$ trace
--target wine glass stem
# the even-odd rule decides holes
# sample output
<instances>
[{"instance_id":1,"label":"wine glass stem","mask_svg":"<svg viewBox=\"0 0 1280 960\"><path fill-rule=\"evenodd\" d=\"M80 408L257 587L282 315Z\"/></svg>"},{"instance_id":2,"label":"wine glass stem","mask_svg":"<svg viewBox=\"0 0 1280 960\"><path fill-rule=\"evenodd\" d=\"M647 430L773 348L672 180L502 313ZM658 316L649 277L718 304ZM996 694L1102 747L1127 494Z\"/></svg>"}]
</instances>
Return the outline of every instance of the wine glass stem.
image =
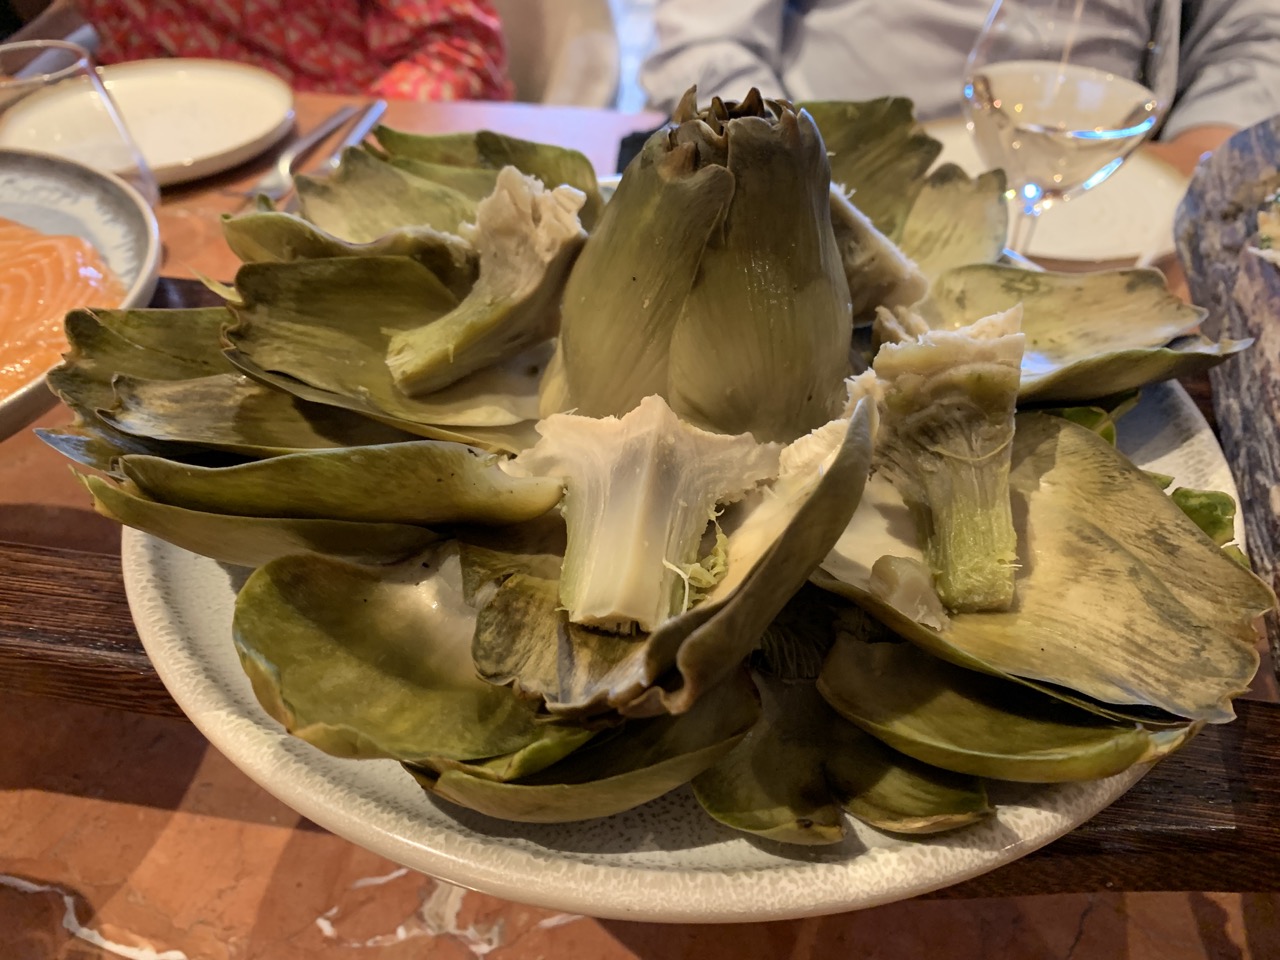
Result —
<instances>
[{"instance_id":1,"label":"wine glass stem","mask_svg":"<svg viewBox=\"0 0 1280 960\"><path fill-rule=\"evenodd\" d=\"M1042 210L1041 205L1037 203L1028 202L1016 205L1009 237L1009 247L1016 253L1027 256L1034 231Z\"/></svg>"}]
</instances>

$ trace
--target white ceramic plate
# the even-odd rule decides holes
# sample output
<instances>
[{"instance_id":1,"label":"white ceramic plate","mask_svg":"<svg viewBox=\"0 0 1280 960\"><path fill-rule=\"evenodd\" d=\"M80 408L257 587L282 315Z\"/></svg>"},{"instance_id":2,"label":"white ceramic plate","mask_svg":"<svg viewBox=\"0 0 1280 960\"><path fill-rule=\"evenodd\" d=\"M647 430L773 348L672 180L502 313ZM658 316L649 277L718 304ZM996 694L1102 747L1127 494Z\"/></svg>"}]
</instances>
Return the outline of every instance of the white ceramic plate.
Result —
<instances>
[{"instance_id":1,"label":"white ceramic plate","mask_svg":"<svg viewBox=\"0 0 1280 960\"><path fill-rule=\"evenodd\" d=\"M125 586L136 625L150 658L175 700L212 743L255 781L308 818L351 841L419 871L503 898L598 917L680 922L755 921L841 912L910 897L988 871L1060 836L1117 798L1139 777L1137 770L1097 782L1051 787L1010 787L997 796L998 812L990 821L951 833L906 842L857 824L846 842L835 848L788 847L747 838L705 817L686 787L620 816L573 824L529 825L493 820L430 797L393 761L339 761L288 735L260 709L239 664L231 635L235 583L245 574L126 528L122 548ZM1164 386L1147 390L1141 406L1121 422L1122 445L1139 462L1192 486L1234 490L1229 472L1209 428L1180 387Z\"/></svg>"},{"instance_id":2,"label":"white ceramic plate","mask_svg":"<svg viewBox=\"0 0 1280 960\"><path fill-rule=\"evenodd\" d=\"M119 179L67 160L19 151L0 150L0 218L12 220L49 234L78 236L92 244L127 290L121 307L143 306L149 301L157 283L161 253L158 225L150 207L136 191ZM16 391L0 398L0 440L16 432L53 405L55 397L47 387L43 373Z\"/></svg>"},{"instance_id":3,"label":"white ceramic plate","mask_svg":"<svg viewBox=\"0 0 1280 960\"><path fill-rule=\"evenodd\" d=\"M1142 258L1152 259L1173 252L1173 219L1189 180L1166 163L1138 151L1101 185L1046 212L1034 229L1029 254L1039 258L1078 261L1133 261ZM972 176L988 168L980 159L962 119L925 124L926 131L944 145L939 161L956 163Z\"/></svg>"},{"instance_id":4,"label":"white ceramic plate","mask_svg":"<svg viewBox=\"0 0 1280 960\"><path fill-rule=\"evenodd\" d=\"M186 182L226 170L261 153L292 129L294 117L293 93L285 82L261 68L232 62L197 59L161 59L123 63L100 68L103 79L160 186ZM54 139L59 154L83 161L92 158L95 144L84 139L86 101L74 86L61 91L55 87L31 97L7 111L0 127L0 146L47 150Z\"/></svg>"}]
</instances>

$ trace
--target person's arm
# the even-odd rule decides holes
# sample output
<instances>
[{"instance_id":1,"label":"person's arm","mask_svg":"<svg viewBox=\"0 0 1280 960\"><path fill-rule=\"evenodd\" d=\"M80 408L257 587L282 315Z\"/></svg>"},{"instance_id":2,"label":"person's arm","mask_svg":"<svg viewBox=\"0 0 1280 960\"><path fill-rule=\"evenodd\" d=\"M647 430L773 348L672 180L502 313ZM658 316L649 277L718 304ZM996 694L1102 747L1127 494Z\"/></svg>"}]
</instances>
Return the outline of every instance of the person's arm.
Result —
<instances>
[{"instance_id":1,"label":"person's arm","mask_svg":"<svg viewBox=\"0 0 1280 960\"><path fill-rule=\"evenodd\" d=\"M1234 130L1251 125L1280 112L1280 5L1274 0L1197 0L1183 4L1184 15L1190 19L1184 24L1179 73L1179 97L1160 137L1183 155L1197 157L1219 145Z\"/></svg>"},{"instance_id":2,"label":"person's arm","mask_svg":"<svg viewBox=\"0 0 1280 960\"><path fill-rule=\"evenodd\" d=\"M741 100L753 86L766 96L786 96L781 77L781 57L787 0L735 0L731 3L717 3L706 0L658 0L655 12L656 46L641 68L640 81L653 108L670 111L690 85L697 84L700 103L718 95L728 99Z\"/></svg>"},{"instance_id":3,"label":"person's arm","mask_svg":"<svg viewBox=\"0 0 1280 960\"><path fill-rule=\"evenodd\" d=\"M389 67L369 88L371 94L400 99L435 100L478 100L511 99L512 89L506 70L506 59L500 20L487 0L376 0L367 16L365 31L370 51Z\"/></svg>"}]
</instances>

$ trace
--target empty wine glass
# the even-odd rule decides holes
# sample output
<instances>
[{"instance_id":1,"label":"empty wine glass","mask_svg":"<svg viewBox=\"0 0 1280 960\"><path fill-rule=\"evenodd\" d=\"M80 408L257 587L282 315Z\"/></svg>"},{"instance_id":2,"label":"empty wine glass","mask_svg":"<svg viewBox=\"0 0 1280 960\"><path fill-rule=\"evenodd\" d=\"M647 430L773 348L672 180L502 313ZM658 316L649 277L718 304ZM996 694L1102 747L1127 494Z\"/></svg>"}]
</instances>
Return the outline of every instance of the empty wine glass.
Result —
<instances>
[{"instance_id":1,"label":"empty wine glass","mask_svg":"<svg viewBox=\"0 0 1280 960\"><path fill-rule=\"evenodd\" d=\"M155 206L160 195L153 175L86 50L67 41L41 40L0 44L0 146L60 156L117 176L134 187L150 205Z\"/></svg>"},{"instance_id":2,"label":"empty wine glass","mask_svg":"<svg viewBox=\"0 0 1280 960\"><path fill-rule=\"evenodd\" d=\"M967 62L962 94L967 126L986 165L1005 169L1014 211L1009 246L1025 255L1038 217L1053 205L1097 186L1115 172L1138 145L1159 127L1176 93L1180 0L1147 0L1146 23L1120 18L1115 5L1094 0L995 0Z\"/></svg>"}]
</instances>

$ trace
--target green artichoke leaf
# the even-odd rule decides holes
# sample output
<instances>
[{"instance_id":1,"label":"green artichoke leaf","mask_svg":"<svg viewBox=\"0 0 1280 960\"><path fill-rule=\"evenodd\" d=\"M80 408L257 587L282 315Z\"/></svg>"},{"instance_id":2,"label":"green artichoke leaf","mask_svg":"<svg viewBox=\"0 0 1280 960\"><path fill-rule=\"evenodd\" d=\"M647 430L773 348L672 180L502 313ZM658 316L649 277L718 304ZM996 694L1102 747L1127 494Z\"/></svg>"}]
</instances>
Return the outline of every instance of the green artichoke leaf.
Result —
<instances>
[{"instance_id":1,"label":"green artichoke leaf","mask_svg":"<svg viewBox=\"0 0 1280 960\"><path fill-rule=\"evenodd\" d=\"M385 361L390 335L450 312L457 302L428 270L405 258L368 257L242 266L237 278L245 302L235 310L239 321L225 332L232 347L226 354L233 364L255 380L310 401L342 407L413 433L513 452L524 448L534 438L530 421L537 416L537 383L552 347L543 343L426 398L409 398L396 387ZM378 304L375 324L351 303Z\"/></svg>"},{"instance_id":2,"label":"green artichoke leaf","mask_svg":"<svg viewBox=\"0 0 1280 960\"><path fill-rule=\"evenodd\" d=\"M299 452L224 468L200 468L153 457L131 456L122 458L118 468L151 499L192 509L248 516L305 518L417 524L454 523L496 525L522 522L544 514L559 502L563 493L559 481L546 478L515 478L502 471L496 458L460 444L419 440L392 444Z\"/></svg>"},{"instance_id":3,"label":"green artichoke leaf","mask_svg":"<svg viewBox=\"0 0 1280 960\"><path fill-rule=\"evenodd\" d=\"M195 553L237 566L257 567L283 556L312 552L367 563L391 563L417 553L439 538L436 533L423 527L394 523L376 523L323 519L303 519L235 516L160 503L139 494L131 485L118 486L100 478L91 476L80 478L92 496L97 512L126 526L133 527Z\"/></svg>"},{"instance_id":4,"label":"green artichoke leaf","mask_svg":"<svg viewBox=\"0 0 1280 960\"><path fill-rule=\"evenodd\" d=\"M991 812L981 782L920 763L891 750L836 713L819 694L813 679L786 680L755 676L762 703L762 718L726 756L692 780L695 795L708 814L723 824L770 840L810 845L840 842L846 831L842 809L879 828L904 833L932 833L972 823Z\"/></svg>"},{"instance_id":5,"label":"green artichoke leaf","mask_svg":"<svg viewBox=\"0 0 1280 960\"><path fill-rule=\"evenodd\" d=\"M757 439L789 442L828 422L842 406L852 326L849 289L831 222L828 156L812 119L779 102L754 107L750 99L730 109L721 135L703 119L693 119L678 127L676 137L709 138L715 150L723 138L727 167L733 178L733 195L721 229L712 233L702 252L697 275L671 333L665 394L680 417L724 433L751 432ZM578 399L571 378L570 395Z\"/></svg>"},{"instance_id":6,"label":"green artichoke leaf","mask_svg":"<svg viewBox=\"0 0 1280 960\"><path fill-rule=\"evenodd\" d=\"M477 202L490 195L496 186L498 170L489 168L460 166L432 162L416 158L391 155L386 158L391 165L420 178L449 187Z\"/></svg>"},{"instance_id":7,"label":"green artichoke leaf","mask_svg":"<svg viewBox=\"0 0 1280 960\"><path fill-rule=\"evenodd\" d=\"M1137 763L1153 761L1181 744L1195 729L1193 724L1152 733L1139 725L1112 722L1020 685L949 664L906 642L871 643L841 635L818 678L818 690L837 712L892 748L926 764L971 775L1023 782L1050 783L1100 778L1116 774Z\"/></svg>"},{"instance_id":8,"label":"green artichoke leaf","mask_svg":"<svg viewBox=\"0 0 1280 960\"><path fill-rule=\"evenodd\" d=\"M877 450L877 464L899 490L912 513L940 598L951 611L1006 610L1013 604L1017 548L1009 489L1009 476L1024 336L1019 331L1021 308L1017 306L954 331L931 331L913 341L883 344L872 365L883 391L881 405L883 428Z\"/></svg>"},{"instance_id":9,"label":"green artichoke leaf","mask_svg":"<svg viewBox=\"0 0 1280 960\"><path fill-rule=\"evenodd\" d=\"M446 233L456 233L462 224L474 221L475 202L456 189L424 179L394 166L359 147L344 149L339 167L326 179L299 175L295 181L302 216L328 234L351 243L372 243L404 227L427 227Z\"/></svg>"},{"instance_id":10,"label":"green artichoke leaf","mask_svg":"<svg viewBox=\"0 0 1280 960\"><path fill-rule=\"evenodd\" d=\"M1002 170L992 170L971 179L961 168L953 164L943 164L928 177L905 222L899 244L904 254L911 259L926 276L933 278L952 268L977 263L994 263L1003 256L1008 234L1008 214L1005 202L1006 179Z\"/></svg>"},{"instance_id":11,"label":"green artichoke leaf","mask_svg":"<svg viewBox=\"0 0 1280 960\"><path fill-rule=\"evenodd\" d=\"M394 162L406 159L458 167L476 167L496 171L506 166L514 166L523 173L538 178L549 190L564 184L573 187L587 195L581 214L582 225L590 231L600 216L603 204L595 171L590 161L581 152L560 146L529 141L489 131L439 135L421 135L380 127L374 132L378 143Z\"/></svg>"},{"instance_id":12,"label":"green artichoke leaf","mask_svg":"<svg viewBox=\"0 0 1280 960\"><path fill-rule=\"evenodd\" d=\"M506 782L531 776L567 756L598 735L598 731L591 727L556 723L544 723L539 739L512 753L483 760L471 761L452 760L444 757L432 757L429 762L430 766L415 765L408 768L415 778L433 782L442 771L453 769L472 777L499 782Z\"/></svg>"},{"instance_id":13,"label":"green artichoke leaf","mask_svg":"<svg viewBox=\"0 0 1280 960\"><path fill-rule=\"evenodd\" d=\"M479 611L471 650L478 674L491 683L512 686L519 696L542 699L551 715L581 717L606 713L612 705L633 700L644 692L646 636L595 631L571 622L559 605L560 586L553 572L550 578L519 572L505 576Z\"/></svg>"},{"instance_id":14,"label":"green artichoke leaf","mask_svg":"<svg viewBox=\"0 0 1280 960\"><path fill-rule=\"evenodd\" d=\"M1235 539L1236 504L1233 498L1225 492L1178 487L1169 492L1170 499L1219 547L1226 546Z\"/></svg>"},{"instance_id":15,"label":"green artichoke leaf","mask_svg":"<svg viewBox=\"0 0 1280 960\"><path fill-rule=\"evenodd\" d=\"M112 381L123 375L163 380L214 375L233 369L220 352L219 330L230 315L224 308L189 310L72 311L64 321L69 347L62 363L48 374L49 386L76 415L75 424L67 429L36 430L41 439L76 462L110 473L113 459L128 453L146 453L194 462L225 463L228 458L196 446L150 437L131 436L107 423L100 414L118 403Z\"/></svg>"},{"instance_id":16,"label":"green artichoke leaf","mask_svg":"<svg viewBox=\"0 0 1280 960\"><path fill-rule=\"evenodd\" d=\"M391 333L386 360L397 388L412 397L433 393L497 362L504 361L553 336L559 326L559 305L565 280L586 236L577 218L583 195L572 188L544 189L538 181L506 166L499 174L496 191L477 206L475 225L463 227L464 235L477 249L481 266L476 284L455 310L411 329Z\"/></svg>"},{"instance_id":17,"label":"green artichoke leaf","mask_svg":"<svg viewBox=\"0 0 1280 960\"><path fill-rule=\"evenodd\" d=\"M995 264L979 264L951 269L935 279L928 298L916 308L934 328L953 329L1021 302L1027 346L1024 354L1020 401L1046 404L1077 403L1129 391L1151 382L1202 372L1248 346L1250 341L1211 341L1193 333L1207 313L1201 308L1186 304L1169 290L1164 276L1157 270L1133 269L1078 273L1039 272Z\"/></svg>"},{"instance_id":18,"label":"green artichoke leaf","mask_svg":"<svg viewBox=\"0 0 1280 960\"><path fill-rule=\"evenodd\" d=\"M930 137L915 118L912 101L898 97L886 97L863 102L821 101L802 101L796 107L808 112L816 123L831 159L831 181L840 185L856 206L871 219L879 231L894 241L900 236L910 212L923 188L926 174L942 150L942 144Z\"/></svg>"},{"instance_id":19,"label":"green artichoke leaf","mask_svg":"<svg viewBox=\"0 0 1280 960\"><path fill-rule=\"evenodd\" d=\"M563 299L559 348L564 395L544 407L546 414L571 409L585 416L600 417L625 414L649 395L664 395L668 381L668 349L672 332L697 275L704 249L713 233L720 230L734 193L735 177L724 165L702 162L697 143L678 139L679 126L669 125L651 136L640 153L627 167L615 193L586 242L567 281Z\"/></svg>"},{"instance_id":20,"label":"green artichoke leaf","mask_svg":"<svg viewBox=\"0 0 1280 960\"><path fill-rule=\"evenodd\" d=\"M1114 446L1117 441L1117 422L1136 406L1140 399L1140 392L1135 390L1109 399L1108 402L1087 406L1080 406L1053 408L1037 408L1040 412L1062 417L1094 432ZM1168 477L1168 483L1172 483L1173 477Z\"/></svg>"},{"instance_id":21,"label":"green artichoke leaf","mask_svg":"<svg viewBox=\"0 0 1280 960\"><path fill-rule=\"evenodd\" d=\"M223 234L230 248L244 263L283 262L305 259L325 259L359 256L402 256L417 261L436 275L448 290L460 300L472 288L478 274L479 262L474 248L460 237L423 226L404 226L368 243L353 243L329 234L299 216L278 212L256 212L235 216L223 216Z\"/></svg>"},{"instance_id":22,"label":"green artichoke leaf","mask_svg":"<svg viewBox=\"0 0 1280 960\"><path fill-rule=\"evenodd\" d=\"M830 191L830 205L833 230L850 293L854 322L860 326L869 322L880 308L901 309L917 302L928 292L929 279L903 251L879 231L865 214L850 202L838 185L833 184Z\"/></svg>"},{"instance_id":23,"label":"green artichoke leaf","mask_svg":"<svg viewBox=\"0 0 1280 960\"><path fill-rule=\"evenodd\" d=\"M1230 699L1244 692L1259 663L1253 621L1276 604L1271 589L1221 551L1146 475L1096 433L1058 417L1020 412L1014 437L1010 485L1018 546L1017 603L1010 611L945 615L935 597L931 605L926 586L891 591L882 581L889 560L920 566L921 554L912 541L909 512L889 484L874 478L850 524L822 565L827 574L847 585L854 599L880 604L876 615L892 618L894 630L943 659L1000 676L1018 679L1051 693L1060 688L1069 701L1075 693L1116 715L1153 709L1189 720L1225 723L1233 717Z\"/></svg>"},{"instance_id":24,"label":"green artichoke leaf","mask_svg":"<svg viewBox=\"0 0 1280 960\"><path fill-rule=\"evenodd\" d=\"M230 373L184 380L149 380L118 376L112 384L116 399L113 407L99 411L99 416L115 429L137 437L210 448L257 458L314 449L363 446L415 440L416 436L339 407L313 403L262 385L239 374Z\"/></svg>"},{"instance_id":25,"label":"green artichoke leaf","mask_svg":"<svg viewBox=\"0 0 1280 960\"><path fill-rule=\"evenodd\" d=\"M418 776L420 783L439 797L488 815L521 822L566 822L608 816L628 810L664 794L690 780L732 749L759 717L759 703L746 671L738 670L708 692L683 715L633 720L592 740L562 760L519 780L502 783L448 768L436 778Z\"/></svg>"},{"instance_id":26,"label":"green artichoke leaf","mask_svg":"<svg viewBox=\"0 0 1280 960\"><path fill-rule=\"evenodd\" d=\"M291 733L338 757L388 758L421 763L436 758L458 761L481 760L517 752L556 732L538 719L534 706L518 699L509 690L477 680L470 663L468 639L474 614L462 599L456 552L446 546L398 567L376 570L318 556L289 556L265 565L251 575L237 597L233 626L236 648L262 707Z\"/></svg>"}]
</instances>

